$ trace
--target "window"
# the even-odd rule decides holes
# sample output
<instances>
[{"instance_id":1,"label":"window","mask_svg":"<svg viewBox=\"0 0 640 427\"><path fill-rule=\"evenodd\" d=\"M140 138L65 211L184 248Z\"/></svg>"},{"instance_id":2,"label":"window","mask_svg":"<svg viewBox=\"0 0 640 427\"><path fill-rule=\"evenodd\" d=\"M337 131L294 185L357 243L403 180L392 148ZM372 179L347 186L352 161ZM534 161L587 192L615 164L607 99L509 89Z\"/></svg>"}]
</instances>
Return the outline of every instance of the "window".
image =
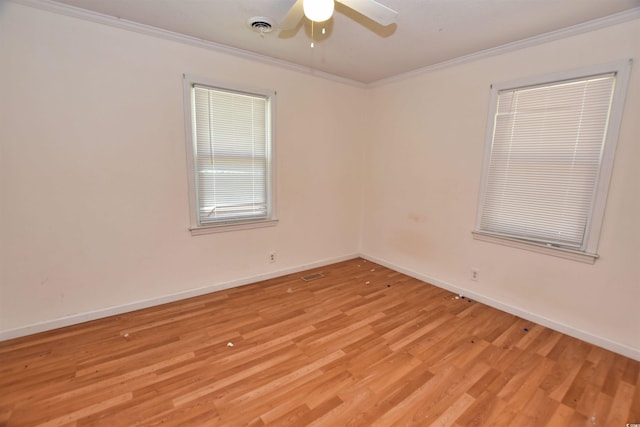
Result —
<instances>
[{"instance_id":1,"label":"window","mask_svg":"<svg viewBox=\"0 0 640 427\"><path fill-rule=\"evenodd\" d=\"M487 144L479 209L474 237L481 239L522 247L587 262L594 262L610 177L630 65L629 60L614 64L522 82L494 85L492 89Z\"/></svg>"},{"instance_id":2,"label":"window","mask_svg":"<svg viewBox=\"0 0 640 427\"><path fill-rule=\"evenodd\" d=\"M275 225L272 130L274 94L263 91L246 90L220 85L185 75L185 101L191 218L191 234L198 234L247 228Z\"/></svg>"}]
</instances>

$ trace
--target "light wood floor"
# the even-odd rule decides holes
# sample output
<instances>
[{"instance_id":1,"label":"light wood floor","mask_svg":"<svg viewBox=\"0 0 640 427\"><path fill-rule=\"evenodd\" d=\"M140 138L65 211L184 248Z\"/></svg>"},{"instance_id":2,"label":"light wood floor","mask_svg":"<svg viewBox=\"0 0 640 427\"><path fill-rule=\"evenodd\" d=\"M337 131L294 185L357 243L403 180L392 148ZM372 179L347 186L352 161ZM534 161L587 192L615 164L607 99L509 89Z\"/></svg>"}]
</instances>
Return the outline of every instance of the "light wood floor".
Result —
<instances>
[{"instance_id":1,"label":"light wood floor","mask_svg":"<svg viewBox=\"0 0 640 427\"><path fill-rule=\"evenodd\" d=\"M478 303L456 298L453 294L364 260L356 259L328 267L10 341L0 343L0 425L12 426L155 425L218 425L231 426L292 425L345 426L349 425L484 426L593 426L624 427L626 423L640 423L640 363ZM300 280L301 275L322 271L326 277L309 282Z\"/></svg>"}]
</instances>

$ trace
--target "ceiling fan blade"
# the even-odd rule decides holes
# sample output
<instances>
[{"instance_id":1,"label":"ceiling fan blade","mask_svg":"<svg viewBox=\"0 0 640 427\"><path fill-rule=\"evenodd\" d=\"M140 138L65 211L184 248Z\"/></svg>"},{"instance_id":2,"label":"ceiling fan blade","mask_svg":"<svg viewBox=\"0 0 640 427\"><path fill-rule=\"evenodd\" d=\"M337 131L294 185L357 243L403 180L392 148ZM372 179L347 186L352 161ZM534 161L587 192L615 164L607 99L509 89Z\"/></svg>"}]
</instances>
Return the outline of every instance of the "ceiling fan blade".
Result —
<instances>
[{"instance_id":1,"label":"ceiling fan blade","mask_svg":"<svg viewBox=\"0 0 640 427\"><path fill-rule=\"evenodd\" d=\"M398 12L374 0L335 0L376 22L383 26L387 26L395 22Z\"/></svg>"},{"instance_id":2,"label":"ceiling fan blade","mask_svg":"<svg viewBox=\"0 0 640 427\"><path fill-rule=\"evenodd\" d=\"M295 29L302 18L304 14L303 5L303 0L297 0L289 10L286 16L281 20L279 25L280 29L285 31Z\"/></svg>"}]
</instances>

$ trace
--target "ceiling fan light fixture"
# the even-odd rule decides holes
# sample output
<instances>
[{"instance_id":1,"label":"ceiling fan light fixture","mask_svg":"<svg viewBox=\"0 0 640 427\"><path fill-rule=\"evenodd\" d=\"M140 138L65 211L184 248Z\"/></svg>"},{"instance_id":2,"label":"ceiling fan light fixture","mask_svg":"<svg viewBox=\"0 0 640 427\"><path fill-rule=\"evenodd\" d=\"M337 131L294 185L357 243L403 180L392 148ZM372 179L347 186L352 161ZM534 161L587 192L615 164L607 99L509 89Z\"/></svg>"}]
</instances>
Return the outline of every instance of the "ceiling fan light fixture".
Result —
<instances>
[{"instance_id":1,"label":"ceiling fan light fixture","mask_svg":"<svg viewBox=\"0 0 640 427\"><path fill-rule=\"evenodd\" d=\"M303 0L303 5L304 15L309 19L316 22L323 22L327 20L332 16L334 9L334 0Z\"/></svg>"}]
</instances>

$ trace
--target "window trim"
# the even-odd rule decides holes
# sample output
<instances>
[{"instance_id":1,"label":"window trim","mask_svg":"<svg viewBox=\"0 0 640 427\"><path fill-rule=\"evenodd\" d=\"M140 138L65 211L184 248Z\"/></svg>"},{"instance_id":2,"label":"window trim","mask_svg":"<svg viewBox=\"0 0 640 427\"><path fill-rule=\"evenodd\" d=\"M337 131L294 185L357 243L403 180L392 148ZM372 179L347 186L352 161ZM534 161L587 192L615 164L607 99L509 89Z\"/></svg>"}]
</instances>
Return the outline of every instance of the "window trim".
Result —
<instances>
[{"instance_id":1,"label":"window trim","mask_svg":"<svg viewBox=\"0 0 640 427\"><path fill-rule=\"evenodd\" d=\"M183 74L183 92L185 123L185 143L187 159L188 193L190 216L190 224L188 228L192 236L207 234L274 226L278 223L276 212L276 179L275 132L276 92L269 90L224 82L187 74ZM268 102L267 110L269 127L268 135L269 141L267 149L267 184L266 188L267 206L267 216L263 218L234 220L211 223L201 224L199 218L198 193L196 179L194 126L193 117L193 104L192 89L194 85L205 86L233 93L252 95L266 98Z\"/></svg>"},{"instance_id":2,"label":"window trim","mask_svg":"<svg viewBox=\"0 0 640 427\"><path fill-rule=\"evenodd\" d=\"M486 131L482 174L475 225L472 235L474 239L556 256L577 261L593 264L598 257L597 251L614 160L632 62L632 58L609 63L506 82L491 85L490 101ZM615 73L616 77L601 163L594 191L594 199L585 233L583 249L573 249L506 236L481 230L480 225L487 186L498 96L501 91L517 89L529 86L548 85L561 81L584 78L608 73Z\"/></svg>"}]
</instances>

